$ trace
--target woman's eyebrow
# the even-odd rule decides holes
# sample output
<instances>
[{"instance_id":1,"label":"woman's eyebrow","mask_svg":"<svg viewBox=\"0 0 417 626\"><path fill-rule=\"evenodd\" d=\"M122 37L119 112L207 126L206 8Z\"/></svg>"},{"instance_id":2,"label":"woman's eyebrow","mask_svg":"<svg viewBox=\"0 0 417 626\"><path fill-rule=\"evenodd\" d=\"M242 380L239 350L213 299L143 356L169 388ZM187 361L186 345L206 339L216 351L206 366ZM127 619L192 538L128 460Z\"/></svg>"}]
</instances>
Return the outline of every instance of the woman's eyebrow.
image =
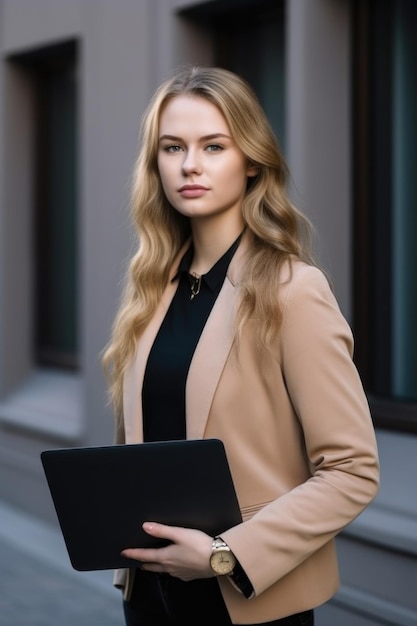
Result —
<instances>
[{"instance_id":1,"label":"woman's eyebrow","mask_svg":"<svg viewBox=\"0 0 417 626\"><path fill-rule=\"evenodd\" d=\"M223 133L215 133L207 135L206 135L199 138L199 141L202 142L216 139L221 138L231 139L232 138L228 135ZM160 137L159 141L167 140L174 141L182 141L184 140L180 137L175 136L173 135L165 134Z\"/></svg>"}]
</instances>

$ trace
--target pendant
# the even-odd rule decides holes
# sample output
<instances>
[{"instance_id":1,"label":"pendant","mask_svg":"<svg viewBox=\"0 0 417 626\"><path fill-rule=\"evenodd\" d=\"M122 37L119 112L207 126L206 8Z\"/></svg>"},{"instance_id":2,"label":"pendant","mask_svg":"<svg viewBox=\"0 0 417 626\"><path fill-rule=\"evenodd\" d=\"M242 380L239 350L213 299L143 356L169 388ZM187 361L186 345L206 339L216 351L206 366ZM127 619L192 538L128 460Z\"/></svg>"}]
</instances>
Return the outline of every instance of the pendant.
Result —
<instances>
[{"instance_id":1,"label":"pendant","mask_svg":"<svg viewBox=\"0 0 417 626\"><path fill-rule=\"evenodd\" d=\"M191 286L190 284L191 291L191 295L190 300L193 300L195 296L199 294L201 286L201 284L202 276L197 274L198 273L193 272L191 275Z\"/></svg>"}]
</instances>

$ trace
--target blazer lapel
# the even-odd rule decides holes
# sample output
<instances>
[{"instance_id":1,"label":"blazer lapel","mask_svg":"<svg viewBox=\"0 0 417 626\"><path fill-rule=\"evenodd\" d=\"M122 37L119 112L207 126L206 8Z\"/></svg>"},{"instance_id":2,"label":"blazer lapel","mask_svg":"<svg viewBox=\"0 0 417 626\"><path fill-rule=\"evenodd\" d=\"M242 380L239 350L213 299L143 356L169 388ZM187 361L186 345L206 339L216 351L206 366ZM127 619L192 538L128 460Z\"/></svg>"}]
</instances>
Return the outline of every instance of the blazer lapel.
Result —
<instances>
[{"instance_id":1,"label":"blazer lapel","mask_svg":"<svg viewBox=\"0 0 417 626\"><path fill-rule=\"evenodd\" d=\"M244 237L230 264L225 281L205 326L192 359L186 385L186 405L187 439L199 439L204 437L205 429L214 395L222 372L234 340L235 332L236 309L238 304L239 286L238 282L246 246Z\"/></svg>"},{"instance_id":2,"label":"blazer lapel","mask_svg":"<svg viewBox=\"0 0 417 626\"><path fill-rule=\"evenodd\" d=\"M203 438L206 425L215 390L234 339L233 326L235 315L235 288L227 278L221 290L201 336L193 357L187 379L186 394L187 439L198 439Z\"/></svg>"},{"instance_id":3,"label":"blazer lapel","mask_svg":"<svg viewBox=\"0 0 417 626\"><path fill-rule=\"evenodd\" d=\"M136 352L134 357L124 376L123 395L124 419L126 442L143 442L142 388L147 360L154 341L177 288L178 282L172 282L180 261L190 243L189 239L180 250L172 266L168 283L160 302L151 320L138 340Z\"/></svg>"}]
</instances>

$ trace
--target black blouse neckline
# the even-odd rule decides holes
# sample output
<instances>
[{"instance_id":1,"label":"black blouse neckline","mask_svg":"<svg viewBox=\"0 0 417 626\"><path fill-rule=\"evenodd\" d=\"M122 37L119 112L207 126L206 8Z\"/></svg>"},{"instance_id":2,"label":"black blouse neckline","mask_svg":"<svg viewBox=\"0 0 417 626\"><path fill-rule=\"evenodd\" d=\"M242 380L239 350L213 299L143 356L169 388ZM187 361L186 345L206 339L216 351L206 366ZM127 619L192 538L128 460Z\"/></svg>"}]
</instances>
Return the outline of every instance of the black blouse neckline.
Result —
<instances>
[{"instance_id":1,"label":"black blouse neckline","mask_svg":"<svg viewBox=\"0 0 417 626\"><path fill-rule=\"evenodd\" d=\"M240 243L243 233L241 233L228 249L212 267L209 271L201 276L201 280L204 281L208 288L213 292L217 290L219 286L224 280L225 274L232 258ZM185 274L190 275L190 268L194 254L194 247L192 243L179 263L178 270L172 280L173 282L179 279L181 275Z\"/></svg>"}]
</instances>

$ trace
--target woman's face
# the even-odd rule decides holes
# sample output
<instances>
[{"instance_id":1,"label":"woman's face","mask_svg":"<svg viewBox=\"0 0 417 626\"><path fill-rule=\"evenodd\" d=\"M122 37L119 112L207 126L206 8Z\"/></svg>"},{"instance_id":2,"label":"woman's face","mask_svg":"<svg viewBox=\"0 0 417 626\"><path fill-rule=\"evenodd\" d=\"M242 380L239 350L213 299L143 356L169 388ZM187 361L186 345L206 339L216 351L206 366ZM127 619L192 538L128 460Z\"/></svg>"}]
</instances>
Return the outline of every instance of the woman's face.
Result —
<instances>
[{"instance_id":1,"label":"woman's face","mask_svg":"<svg viewBox=\"0 0 417 626\"><path fill-rule=\"evenodd\" d=\"M186 95L179 95L168 101L160 117L158 160L158 168L164 191L171 205L180 213L192 219L207 218L227 213L234 214L241 213L242 202L245 195L248 176L255 176L257 172L255 166L249 166L245 156L235 143L225 119L219 109L213 104L202 97Z\"/></svg>"}]
</instances>

